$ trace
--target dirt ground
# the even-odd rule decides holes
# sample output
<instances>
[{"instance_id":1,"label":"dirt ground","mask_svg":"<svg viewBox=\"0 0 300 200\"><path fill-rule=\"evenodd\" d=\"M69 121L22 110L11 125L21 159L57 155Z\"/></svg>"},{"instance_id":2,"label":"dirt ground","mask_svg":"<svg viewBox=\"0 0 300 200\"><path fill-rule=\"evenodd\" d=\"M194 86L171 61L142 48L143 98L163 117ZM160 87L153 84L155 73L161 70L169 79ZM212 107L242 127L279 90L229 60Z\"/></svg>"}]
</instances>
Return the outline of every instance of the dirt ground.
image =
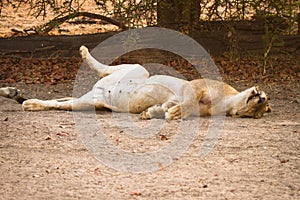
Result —
<instances>
[{"instance_id":1,"label":"dirt ground","mask_svg":"<svg viewBox=\"0 0 300 200\"><path fill-rule=\"evenodd\" d=\"M199 151L210 123L210 118L203 118L199 120L191 119L186 123L198 123L199 127L196 136L186 152L169 166L165 167L161 166L158 171L147 173L135 173L121 172L106 166L98 160L87 150L78 136L72 112L57 111L41 112L23 112L20 105L10 99L0 98L0 128L1 132L0 149L0 169L2 176L0 183L0 193L1 199L255 199L298 199L300 195L300 165L299 150L300 146L299 101L299 82L295 82L292 87L286 84L267 86L261 85L271 96L272 100L273 112L260 119L239 119L227 117L220 136L211 152L205 157L199 157ZM143 152L157 149L168 144L173 138L172 128L176 127L180 122L170 122L166 124L168 130L162 134L161 130L151 137L143 141L118 130L110 112L102 111L97 114L97 119L105 128L106 136L116 145L123 149L133 152L139 151ZM20 83L12 84L25 91L31 91L33 96L39 98L53 98L72 95L72 82L55 85L33 84L24 84ZM146 122L138 122L137 115L130 116L142 127ZM243 90L245 86L240 83L235 86Z\"/></svg>"}]
</instances>

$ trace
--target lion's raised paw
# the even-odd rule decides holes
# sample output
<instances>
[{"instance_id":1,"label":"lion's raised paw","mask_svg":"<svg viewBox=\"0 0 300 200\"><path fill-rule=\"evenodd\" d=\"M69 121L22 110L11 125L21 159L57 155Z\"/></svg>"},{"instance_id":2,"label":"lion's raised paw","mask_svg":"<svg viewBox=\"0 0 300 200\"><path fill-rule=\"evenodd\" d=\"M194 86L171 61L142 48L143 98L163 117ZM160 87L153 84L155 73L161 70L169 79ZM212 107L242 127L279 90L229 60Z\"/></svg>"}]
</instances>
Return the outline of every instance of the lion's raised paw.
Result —
<instances>
[{"instance_id":1,"label":"lion's raised paw","mask_svg":"<svg viewBox=\"0 0 300 200\"><path fill-rule=\"evenodd\" d=\"M87 55L88 57L89 52L87 47L83 46L81 46L79 50L80 53L82 58L85 59L86 59Z\"/></svg>"}]
</instances>

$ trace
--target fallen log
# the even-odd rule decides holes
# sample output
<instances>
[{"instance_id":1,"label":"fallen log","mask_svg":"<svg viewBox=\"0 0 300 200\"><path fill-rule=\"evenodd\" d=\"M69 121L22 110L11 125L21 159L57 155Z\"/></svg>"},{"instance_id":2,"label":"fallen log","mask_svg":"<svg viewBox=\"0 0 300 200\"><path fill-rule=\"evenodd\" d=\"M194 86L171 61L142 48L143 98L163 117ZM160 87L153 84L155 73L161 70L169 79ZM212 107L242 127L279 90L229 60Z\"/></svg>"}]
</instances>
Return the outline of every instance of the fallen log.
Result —
<instances>
[{"instance_id":1,"label":"fallen log","mask_svg":"<svg viewBox=\"0 0 300 200\"><path fill-rule=\"evenodd\" d=\"M100 43L110 37L118 33L119 32L108 32L104 33L85 35L63 36L45 36L35 35L6 38L0 38L0 56L11 57L34 58L72 57L78 57L79 55L78 50L81 45L84 45L91 49L95 48ZM263 34L251 34L251 32L244 33L236 36L234 40L228 37L228 33L224 32L200 32L193 33L192 37L208 51L213 56L221 55L225 52L231 51L233 47L239 52L253 52L260 53L262 56L266 48L264 44ZM281 51L294 52L299 52L300 48L300 35L285 35L280 37L283 42L283 46L281 47Z\"/></svg>"}]
</instances>

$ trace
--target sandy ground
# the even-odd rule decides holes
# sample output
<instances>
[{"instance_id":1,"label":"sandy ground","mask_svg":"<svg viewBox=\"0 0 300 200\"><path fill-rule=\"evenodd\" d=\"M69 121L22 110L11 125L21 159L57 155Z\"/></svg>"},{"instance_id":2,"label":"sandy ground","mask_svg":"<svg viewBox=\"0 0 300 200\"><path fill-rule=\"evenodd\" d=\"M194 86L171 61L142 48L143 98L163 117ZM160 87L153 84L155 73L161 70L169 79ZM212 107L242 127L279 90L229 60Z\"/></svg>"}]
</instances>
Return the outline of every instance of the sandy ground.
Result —
<instances>
[{"instance_id":1,"label":"sandy ground","mask_svg":"<svg viewBox=\"0 0 300 200\"><path fill-rule=\"evenodd\" d=\"M170 166L165 167L158 162L159 170L148 173L135 173L121 172L105 165L94 157L84 146L75 123L72 112L59 111L39 112L23 112L20 105L11 100L0 98L0 138L0 169L1 173L0 190L1 199L298 199L300 195L300 165L299 150L300 146L299 99L299 83L294 83L292 88L287 85L275 85L265 88L272 98L273 112L260 119L237 119L227 117L220 136L211 152L205 157L199 157L199 152L211 121L210 118L192 119L185 121L191 125L198 123L199 126L196 131L196 136L186 152L180 157L176 158ZM166 128L157 132L153 136L146 139L135 138L123 131L131 128L131 124L123 125L122 131L114 119L124 114L112 114L107 111L102 111L96 115L98 121L104 129L107 138L115 145L124 150L134 153L155 151L169 144L176 134L176 128L180 122L176 121L167 123L162 120ZM56 85L36 85L15 84L24 91L32 91L32 97L45 98L59 97L71 95L72 83L67 83ZM137 115L131 115L131 120L135 121L142 131L149 121L139 121ZM245 89L241 84L238 89Z\"/></svg>"}]
</instances>

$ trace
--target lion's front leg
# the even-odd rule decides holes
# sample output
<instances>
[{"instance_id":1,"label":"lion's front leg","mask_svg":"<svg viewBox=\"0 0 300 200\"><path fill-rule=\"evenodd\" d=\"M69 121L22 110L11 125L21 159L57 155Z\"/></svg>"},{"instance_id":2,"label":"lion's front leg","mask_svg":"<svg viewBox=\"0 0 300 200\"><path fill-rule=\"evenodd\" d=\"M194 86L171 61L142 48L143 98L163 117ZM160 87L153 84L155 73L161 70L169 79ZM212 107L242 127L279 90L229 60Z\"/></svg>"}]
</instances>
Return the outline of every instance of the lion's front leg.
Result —
<instances>
[{"instance_id":1,"label":"lion's front leg","mask_svg":"<svg viewBox=\"0 0 300 200\"><path fill-rule=\"evenodd\" d=\"M183 119L187 119L191 114L196 114L197 115L199 108L197 97L194 92L190 84L185 84L183 88L182 93L180 96L182 99L182 100L177 102L176 104L172 105L168 108L165 117L166 115L166 119L171 120Z\"/></svg>"},{"instance_id":2,"label":"lion's front leg","mask_svg":"<svg viewBox=\"0 0 300 200\"><path fill-rule=\"evenodd\" d=\"M171 120L186 119L189 117L194 109L192 108L196 107L188 102L184 103L182 103L174 106L168 109L166 113L165 112L165 117L167 120Z\"/></svg>"},{"instance_id":3,"label":"lion's front leg","mask_svg":"<svg viewBox=\"0 0 300 200\"><path fill-rule=\"evenodd\" d=\"M174 91L171 91L173 94L169 96L168 100L164 102L160 107L160 105L156 105L149 108L146 111L142 112L140 118L143 119L160 118L164 118L168 120L173 120L184 119L188 118L191 114L195 114L195 110L197 114L199 109L197 99L193 89L192 88L189 83L185 83L187 84L182 85L181 89L175 93ZM169 89L168 92L170 92Z\"/></svg>"},{"instance_id":4,"label":"lion's front leg","mask_svg":"<svg viewBox=\"0 0 300 200\"><path fill-rule=\"evenodd\" d=\"M165 118L165 111L162 107L162 106L159 105L155 105L151 107L141 113L140 114L140 119L147 120L147 119L158 118Z\"/></svg>"},{"instance_id":5,"label":"lion's front leg","mask_svg":"<svg viewBox=\"0 0 300 200\"><path fill-rule=\"evenodd\" d=\"M180 119L181 115L181 110L175 111L170 113L169 110L172 108L176 107L180 102L180 101L176 99L172 99L166 102L161 105L155 105L150 107L146 110L141 113L140 115L140 119L147 119L158 118L175 119ZM176 116L178 117L175 117Z\"/></svg>"},{"instance_id":6,"label":"lion's front leg","mask_svg":"<svg viewBox=\"0 0 300 200\"><path fill-rule=\"evenodd\" d=\"M174 120L181 119L182 117L181 106L179 105L175 105L177 106L174 106L167 110L169 111L166 112L166 116L165 116L167 120Z\"/></svg>"},{"instance_id":7,"label":"lion's front leg","mask_svg":"<svg viewBox=\"0 0 300 200\"><path fill-rule=\"evenodd\" d=\"M172 120L185 119L189 117L192 111L192 109L191 108L195 106L189 104L181 103L178 101L171 100L173 101L169 101L160 106L161 105L155 105L142 112L140 115L140 119L144 119L160 118L164 118L168 120Z\"/></svg>"}]
</instances>

